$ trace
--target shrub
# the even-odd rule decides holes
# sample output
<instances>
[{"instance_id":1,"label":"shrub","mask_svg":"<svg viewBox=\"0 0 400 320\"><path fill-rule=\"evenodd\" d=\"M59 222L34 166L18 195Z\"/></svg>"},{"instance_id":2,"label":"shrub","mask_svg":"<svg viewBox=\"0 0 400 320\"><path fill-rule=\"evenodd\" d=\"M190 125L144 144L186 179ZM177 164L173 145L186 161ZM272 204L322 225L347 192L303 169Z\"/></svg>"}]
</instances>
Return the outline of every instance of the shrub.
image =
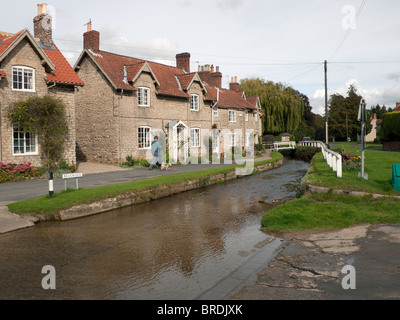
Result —
<instances>
[{"instance_id":1,"label":"shrub","mask_svg":"<svg viewBox=\"0 0 400 320\"><path fill-rule=\"evenodd\" d=\"M312 162L311 161L317 152L320 151L320 148L314 147L297 147L295 153L295 158L308 162Z\"/></svg>"},{"instance_id":2,"label":"shrub","mask_svg":"<svg viewBox=\"0 0 400 320\"><path fill-rule=\"evenodd\" d=\"M387 113L383 116L381 129L379 135L380 139L383 141L391 141L400 140L400 112L390 112L392 113Z\"/></svg>"}]
</instances>

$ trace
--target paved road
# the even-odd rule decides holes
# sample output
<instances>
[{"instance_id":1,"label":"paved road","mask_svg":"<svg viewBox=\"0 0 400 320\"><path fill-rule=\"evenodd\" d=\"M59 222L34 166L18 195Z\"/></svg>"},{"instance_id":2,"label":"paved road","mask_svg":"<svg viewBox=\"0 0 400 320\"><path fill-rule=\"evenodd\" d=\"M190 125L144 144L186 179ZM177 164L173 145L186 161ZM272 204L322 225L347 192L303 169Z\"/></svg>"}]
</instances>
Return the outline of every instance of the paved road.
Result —
<instances>
[{"instance_id":1,"label":"paved road","mask_svg":"<svg viewBox=\"0 0 400 320\"><path fill-rule=\"evenodd\" d=\"M204 170L224 166L224 164L218 165L181 165L171 167L168 171L156 169L148 170L147 168L133 169L121 171L106 172L93 174L87 174L78 180L79 187L86 188L96 187L124 183L164 175L168 175L186 172L190 172ZM35 198L48 195L49 189L49 182L45 179L40 179L38 180L33 180L10 183L0 184L0 201L12 202ZM54 192L60 192L64 190L64 181L61 177L54 179ZM67 182L67 188L75 188L75 179L69 179Z\"/></svg>"}]
</instances>

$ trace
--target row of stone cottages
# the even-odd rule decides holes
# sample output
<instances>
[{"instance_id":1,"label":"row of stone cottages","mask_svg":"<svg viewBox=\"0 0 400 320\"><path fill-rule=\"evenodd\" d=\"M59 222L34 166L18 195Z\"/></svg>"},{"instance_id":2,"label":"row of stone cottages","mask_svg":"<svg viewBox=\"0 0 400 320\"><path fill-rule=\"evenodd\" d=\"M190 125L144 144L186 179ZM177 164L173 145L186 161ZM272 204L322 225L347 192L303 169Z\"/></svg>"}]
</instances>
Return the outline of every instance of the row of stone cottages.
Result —
<instances>
[{"instance_id":1,"label":"row of stone cottages","mask_svg":"<svg viewBox=\"0 0 400 320\"><path fill-rule=\"evenodd\" d=\"M10 123L5 110L13 102L36 96L50 95L61 98L66 104L70 131L64 159L71 164L81 161L118 164L124 162L128 155L138 158L144 158L149 149L153 135L159 132L174 132L175 153L179 150L177 138L187 139L191 151L202 147L201 133L204 129L219 133L223 130L232 134L215 139L214 152L223 150L224 138L230 146L245 146L249 139L247 134L236 135L238 129L245 133L252 129L257 137L262 134L261 111L258 97L246 97L239 89L238 79L232 78L229 90L221 87L222 75L218 67L203 66L196 72L190 72L190 53L177 54L175 67L116 54L100 50L100 34L89 26L83 37L84 48L73 69L52 40L51 17L46 11L46 5L42 4L38 6L38 14L34 19L34 36L26 29L14 34L0 32L0 162L30 162L37 166L41 165L40 148L34 132L26 133L16 124ZM175 154L178 158L183 155Z\"/></svg>"}]
</instances>

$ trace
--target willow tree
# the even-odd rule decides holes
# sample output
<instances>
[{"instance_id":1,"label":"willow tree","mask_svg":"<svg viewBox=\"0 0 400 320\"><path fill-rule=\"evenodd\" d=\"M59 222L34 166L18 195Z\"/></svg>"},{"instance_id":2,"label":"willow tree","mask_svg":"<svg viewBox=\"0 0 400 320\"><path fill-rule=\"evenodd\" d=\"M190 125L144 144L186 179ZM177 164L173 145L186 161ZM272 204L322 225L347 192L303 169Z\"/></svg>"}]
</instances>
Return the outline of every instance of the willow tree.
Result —
<instances>
[{"instance_id":1,"label":"willow tree","mask_svg":"<svg viewBox=\"0 0 400 320\"><path fill-rule=\"evenodd\" d=\"M245 79L241 81L240 89L245 92L246 96L259 96L263 112L265 113L264 122L264 129L265 133L276 134L287 132L294 133L302 122L304 111L304 102L299 93L292 88L281 83L275 83L271 81L265 82L264 80L257 78L252 79Z\"/></svg>"}]
</instances>

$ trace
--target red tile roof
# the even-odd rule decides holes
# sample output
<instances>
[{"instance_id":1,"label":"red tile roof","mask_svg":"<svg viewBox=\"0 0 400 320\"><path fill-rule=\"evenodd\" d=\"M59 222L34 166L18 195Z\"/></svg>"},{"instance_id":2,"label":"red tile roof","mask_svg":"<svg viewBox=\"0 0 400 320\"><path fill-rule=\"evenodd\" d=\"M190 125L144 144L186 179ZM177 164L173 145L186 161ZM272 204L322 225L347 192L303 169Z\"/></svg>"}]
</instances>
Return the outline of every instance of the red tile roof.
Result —
<instances>
[{"instance_id":1,"label":"red tile roof","mask_svg":"<svg viewBox=\"0 0 400 320\"><path fill-rule=\"evenodd\" d=\"M83 85L82 81L76 73L56 46L54 44L54 49L48 49L42 48L42 53L55 65L55 70L51 71L50 73L46 73L46 79L51 82L63 83L70 84L79 85ZM14 43L22 39L20 35L23 35L27 29L25 29L15 34L8 34L0 33L0 56Z\"/></svg>"},{"instance_id":2,"label":"red tile roof","mask_svg":"<svg viewBox=\"0 0 400 320\"><path fill-rule=\"evenodd\" d=\"M53 42L55 50L47 49L43 49L43 50L56 67L56 69L50 73L45 74L48 81L53 82L78 85L83 85L83 82L75 72L71 66L59 50Z\"/></svg>"},{"instance_id":3,"label":"red tile roof","mask_svg":"<svg viewBox=\"0 0 400 320\"><path fill-rule=\"evenodd\" d=\"M112 83L116 89L136 90L132 82L145 64L148 63L152 73L158 83L156 89L158 94L180 97L185 98L189 98L190 96L187 91L194 78L199 73L187 73L180 68L175 67L149 61L134 58L103 51L94 52L86 49L86 53L90 55L97 63L101 69ZM218 107L222 108L245 109L250 109L257 110L256 103L251 103L245 100L240 93L224 89L220 89ZM217 101L218 92L216 87L205 86L206 92L205 99L209 101ZM128 83L124 82L124 65L126 68L128 79ZM79 59L77 65L81 62Z\"/></svg>"}]
</instances>

